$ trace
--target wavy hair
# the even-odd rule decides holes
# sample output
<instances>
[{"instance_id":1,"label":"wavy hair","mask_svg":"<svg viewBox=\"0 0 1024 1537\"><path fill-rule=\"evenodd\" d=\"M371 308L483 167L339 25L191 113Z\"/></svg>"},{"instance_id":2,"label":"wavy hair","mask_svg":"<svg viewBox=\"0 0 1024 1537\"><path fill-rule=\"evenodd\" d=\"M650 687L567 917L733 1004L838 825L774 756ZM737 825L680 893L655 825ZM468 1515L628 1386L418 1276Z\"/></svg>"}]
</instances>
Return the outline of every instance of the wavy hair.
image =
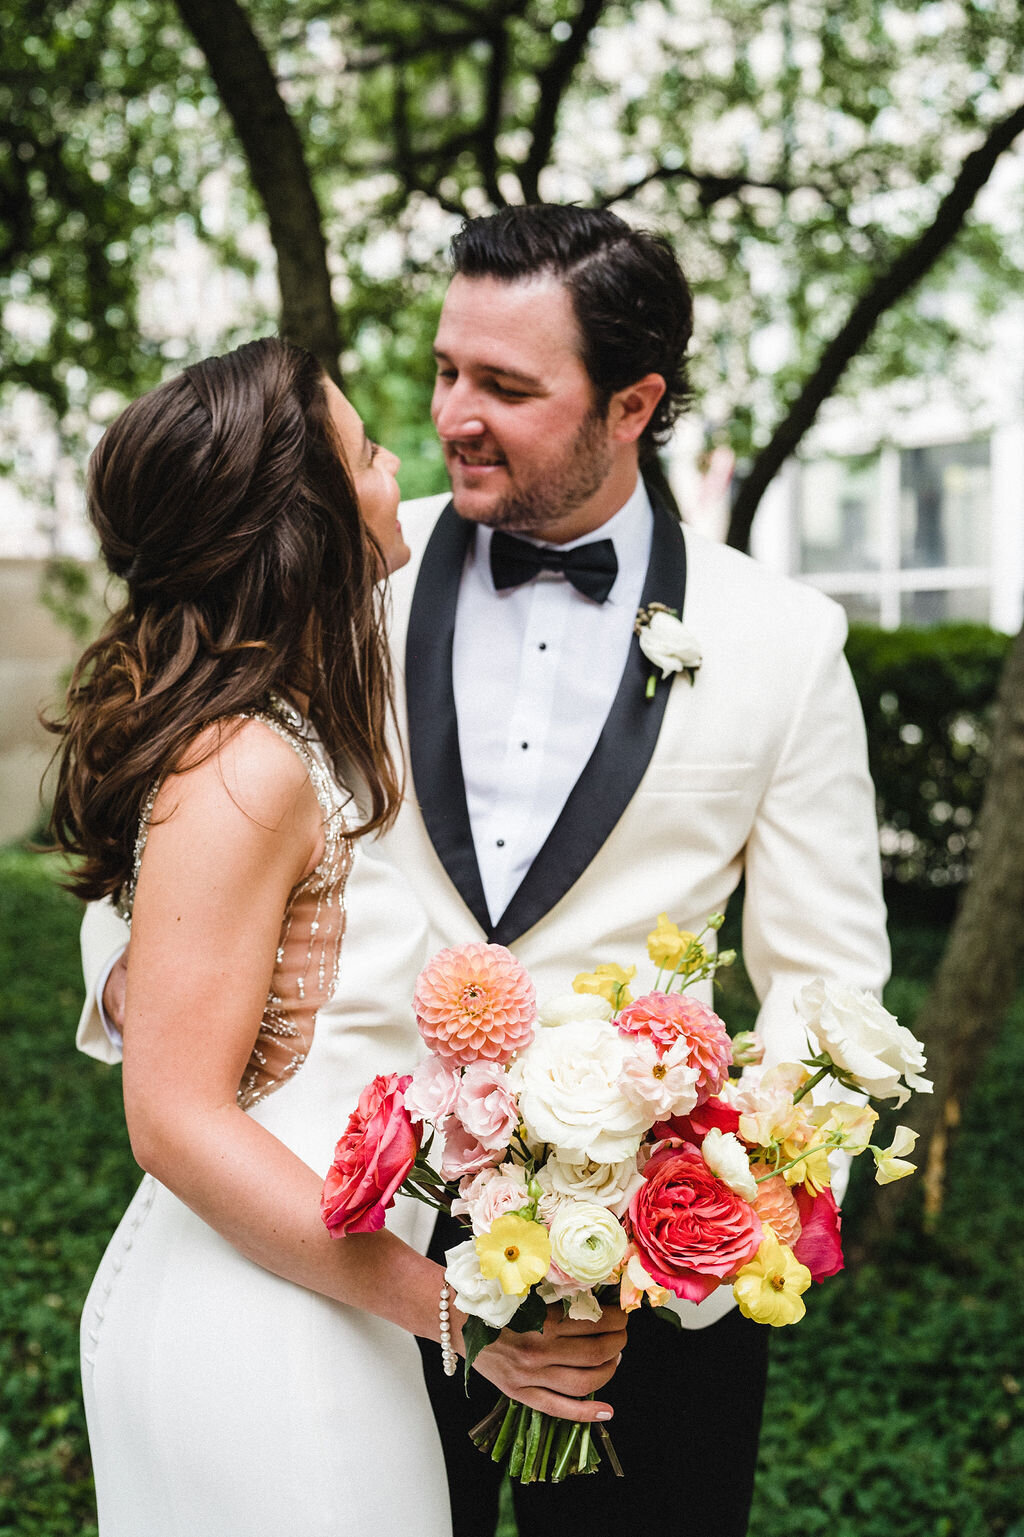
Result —
<instances>
[{"instance_id":1,"label":"wavy hair","mask_svg":"<svg viewBox=\"0 0 1024 1537\"><path fill-rule=\"evenodd\" d=\"M59 845L80 859L67 885L86 900L119 893L128 882L143 802L154 781L198 761L189 746L205 728L265 708L272 692L307 694L310 719L340 777L350 784L354 773L366 791L366 814L353 837L389 824L397 809L400 779L387 742L391 679L382 610L380 550L360 517L356 495L330 415L323 368L309 352L271 337L197 364L133 402L111 425L90 457L88 510L108 568L127 583L127 598L75 667L62 717L45 723L60 739L51 832Z\"/></svg>"}]
</instances>

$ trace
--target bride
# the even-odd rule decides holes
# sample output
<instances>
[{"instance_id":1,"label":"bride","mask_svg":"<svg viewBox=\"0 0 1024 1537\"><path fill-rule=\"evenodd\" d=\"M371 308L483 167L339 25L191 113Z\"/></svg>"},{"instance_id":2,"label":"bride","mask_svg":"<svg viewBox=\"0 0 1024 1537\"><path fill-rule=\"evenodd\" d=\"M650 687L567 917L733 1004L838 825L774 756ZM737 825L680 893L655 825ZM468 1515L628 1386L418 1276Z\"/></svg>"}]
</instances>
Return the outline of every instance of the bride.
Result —
<instances>
[{"instance_id":1,"label":"bride","mask_svg":"<svg viewBox=\"0 0 1024 1537\"><path fill-rule=\"evenodd\" d=\"M114 897L131 924L124 1023L124 1102L133 1153L147 1174L103 1257L82 1314L82 1372L102 1537L330 1537L373 1530L441 1537L450 1530L442 1457L413 1336L439 1341L440 1267L425 1257L431 1214L400 1198L383 1232L332 1240L318 1216L322 1179L361 1088L376 1074L411 1067L417 1044L409 1005L426 929L410 892L371 836L389 825L399 802L398 773L385 741L391 696L379 577L405 562L393 455L369 441L357 413L309 354L274 339L198 364L136 401L108 430L90 461L89 507L107 565L127 583L127 600L76 667L63 720L53 829L76 861L70 883L83 898ZM617 1309L595 1326L551 1317L543 1336L503 1332L475 1366L504 1392L573 1420L608 1416L608 1404L582 1400L609 1380L626 1337ZM461 1348L461 1315L452 1309L452 1343Z\"/></svg>"}]
</instances>

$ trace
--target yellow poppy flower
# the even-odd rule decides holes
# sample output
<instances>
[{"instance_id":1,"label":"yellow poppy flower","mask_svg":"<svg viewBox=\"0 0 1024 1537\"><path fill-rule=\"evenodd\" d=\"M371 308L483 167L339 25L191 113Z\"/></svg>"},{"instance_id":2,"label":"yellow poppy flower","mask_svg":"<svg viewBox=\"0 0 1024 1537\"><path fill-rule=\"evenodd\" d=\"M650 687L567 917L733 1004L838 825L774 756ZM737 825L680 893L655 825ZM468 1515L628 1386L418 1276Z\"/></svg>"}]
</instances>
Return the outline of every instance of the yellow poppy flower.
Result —
<instances>
[{"instance_id":1,"label":"yellow poppy flower","mask_svg":"<svg viewBox=\"0 0 1024 1537\"><path fill-rule=\"evenodd\" d=\"M616 964L601 964L591 973L581 973L574 978L572 985L574 991L581 994L592 994L604 997L616 1012L634 1000L627 986L636 973L636 966L624 968Z\"/></svg>"},{"instance_id":2,"label":"yellow poppy flower","mask_svg":"<svg viewBox=\"0 0 1024 1537\"><path fill-rule=\"evenodd\" d=\"M542 1279L550 1266L550 1243L547 1230L540 1224L514 1214L507 1214L496 1219L489 1232L477 1236L474 1241L482 1275L488 1279L498 1279L504 1294L524 1296L531 1286Z\"/></svg>"},{"instance_id":3,"label":"yellow poppy flower","mask_svg":"<svg viewBox=\"0 0 1024 1537\"><path fill-rule=\"evenodd\" d=\"M739 1271L733 1288L742 1314L756 1322L776 1327L784 1326L797 1322L804 1316L805 1308L801 1295L811 1283L811 1275L808 1269L797 1261L791 1249L779 1241L770 1227L764 1227L765 1236L754 1259Z\"/></svg>"}]
</instances>

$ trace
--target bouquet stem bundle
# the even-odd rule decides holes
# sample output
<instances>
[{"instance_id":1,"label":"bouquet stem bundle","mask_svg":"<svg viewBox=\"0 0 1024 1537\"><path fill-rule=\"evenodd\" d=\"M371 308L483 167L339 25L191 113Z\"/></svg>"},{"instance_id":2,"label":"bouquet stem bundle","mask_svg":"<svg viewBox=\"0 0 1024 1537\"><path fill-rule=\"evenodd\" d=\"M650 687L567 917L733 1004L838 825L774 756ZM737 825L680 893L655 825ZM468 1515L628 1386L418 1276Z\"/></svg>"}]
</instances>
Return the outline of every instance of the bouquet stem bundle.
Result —
<instances>
[{"instance_id":1,"label":"bouquet stem bundle","mask_svg":"<svg viewBox=\"0 0 1024 1537\"><path fill-rule=\"evenodd\" d=\"M602 1449L616 1477L623 1477L623 1470L607 1430L603 1425L562 1420L526 1406L503 1395L489 1414L469 1432L474 1444L496 1463L506 1463L509 1477L523 1484L541 1481L559 1483L569 1476L596 1472L602 1460Z\"/></svg>"}]
</instances>

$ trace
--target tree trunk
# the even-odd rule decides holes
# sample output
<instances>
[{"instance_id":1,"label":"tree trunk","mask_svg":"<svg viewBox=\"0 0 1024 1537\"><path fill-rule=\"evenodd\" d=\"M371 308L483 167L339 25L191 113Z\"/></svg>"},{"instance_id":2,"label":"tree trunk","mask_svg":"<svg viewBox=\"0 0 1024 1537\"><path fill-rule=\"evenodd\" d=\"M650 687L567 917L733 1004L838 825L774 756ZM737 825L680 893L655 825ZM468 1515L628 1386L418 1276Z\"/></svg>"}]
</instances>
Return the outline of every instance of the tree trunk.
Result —
<instances>
[{"instance_id":1,"label":"tree trunk","mask_svg":"<svg viewBox=\"0 0 1024 1537\"><path fill-rule=\"evenodd\" d=\"M880 318L900 301L927 274L952 243L1000 157L1024 129L1024 104L997 122L983 144L965 158L951 190L942 201L931 224L895 260L858 300L845 324L826 347L815 370L743 480L732 509L727 542L736 549L747 550L754 515L769 484L813 424L822 403L831 396L850 362L865 348Z\"/></svg>"},{"instance_id":2,"label":"tree trunk","mask_svg":"<svg viewBox=\"0 0 1024 1537\"><path fill-rule=\"evenodd\" d=\"M267 56L238 0L177 0L179 11L206 56L218 92L239 137L251 177L267 213L271 239L275 249L282 306L280 328L283 335L314 353L332 378L340 384L340 340L332 297L321 216L299 133L283 101Z\"/></svg>"},{"instance_id":3,"label":"tree trunk","mask_svg":"<svg viewBox=\"0 0 1024 1537\"><path fill-rule=\"evenodd\" d=\"M998 690L992 757L978 822L979 841L970 881L952 929L931 992L913 1027L924 1043L935 1093L912 1098L904 1121L920 1133L916 1160L923 1171L926 1219L934 1219L942 1205L949 1143L959 1121L961 1108L990 1049L994 1046L1024 967L1024 629L1008 654ZM897 1216L916 1185L913 1178L878 1188L861 1230L861 1244L865 1252L895 1228Z\"/></svg>"}]
</instances>

